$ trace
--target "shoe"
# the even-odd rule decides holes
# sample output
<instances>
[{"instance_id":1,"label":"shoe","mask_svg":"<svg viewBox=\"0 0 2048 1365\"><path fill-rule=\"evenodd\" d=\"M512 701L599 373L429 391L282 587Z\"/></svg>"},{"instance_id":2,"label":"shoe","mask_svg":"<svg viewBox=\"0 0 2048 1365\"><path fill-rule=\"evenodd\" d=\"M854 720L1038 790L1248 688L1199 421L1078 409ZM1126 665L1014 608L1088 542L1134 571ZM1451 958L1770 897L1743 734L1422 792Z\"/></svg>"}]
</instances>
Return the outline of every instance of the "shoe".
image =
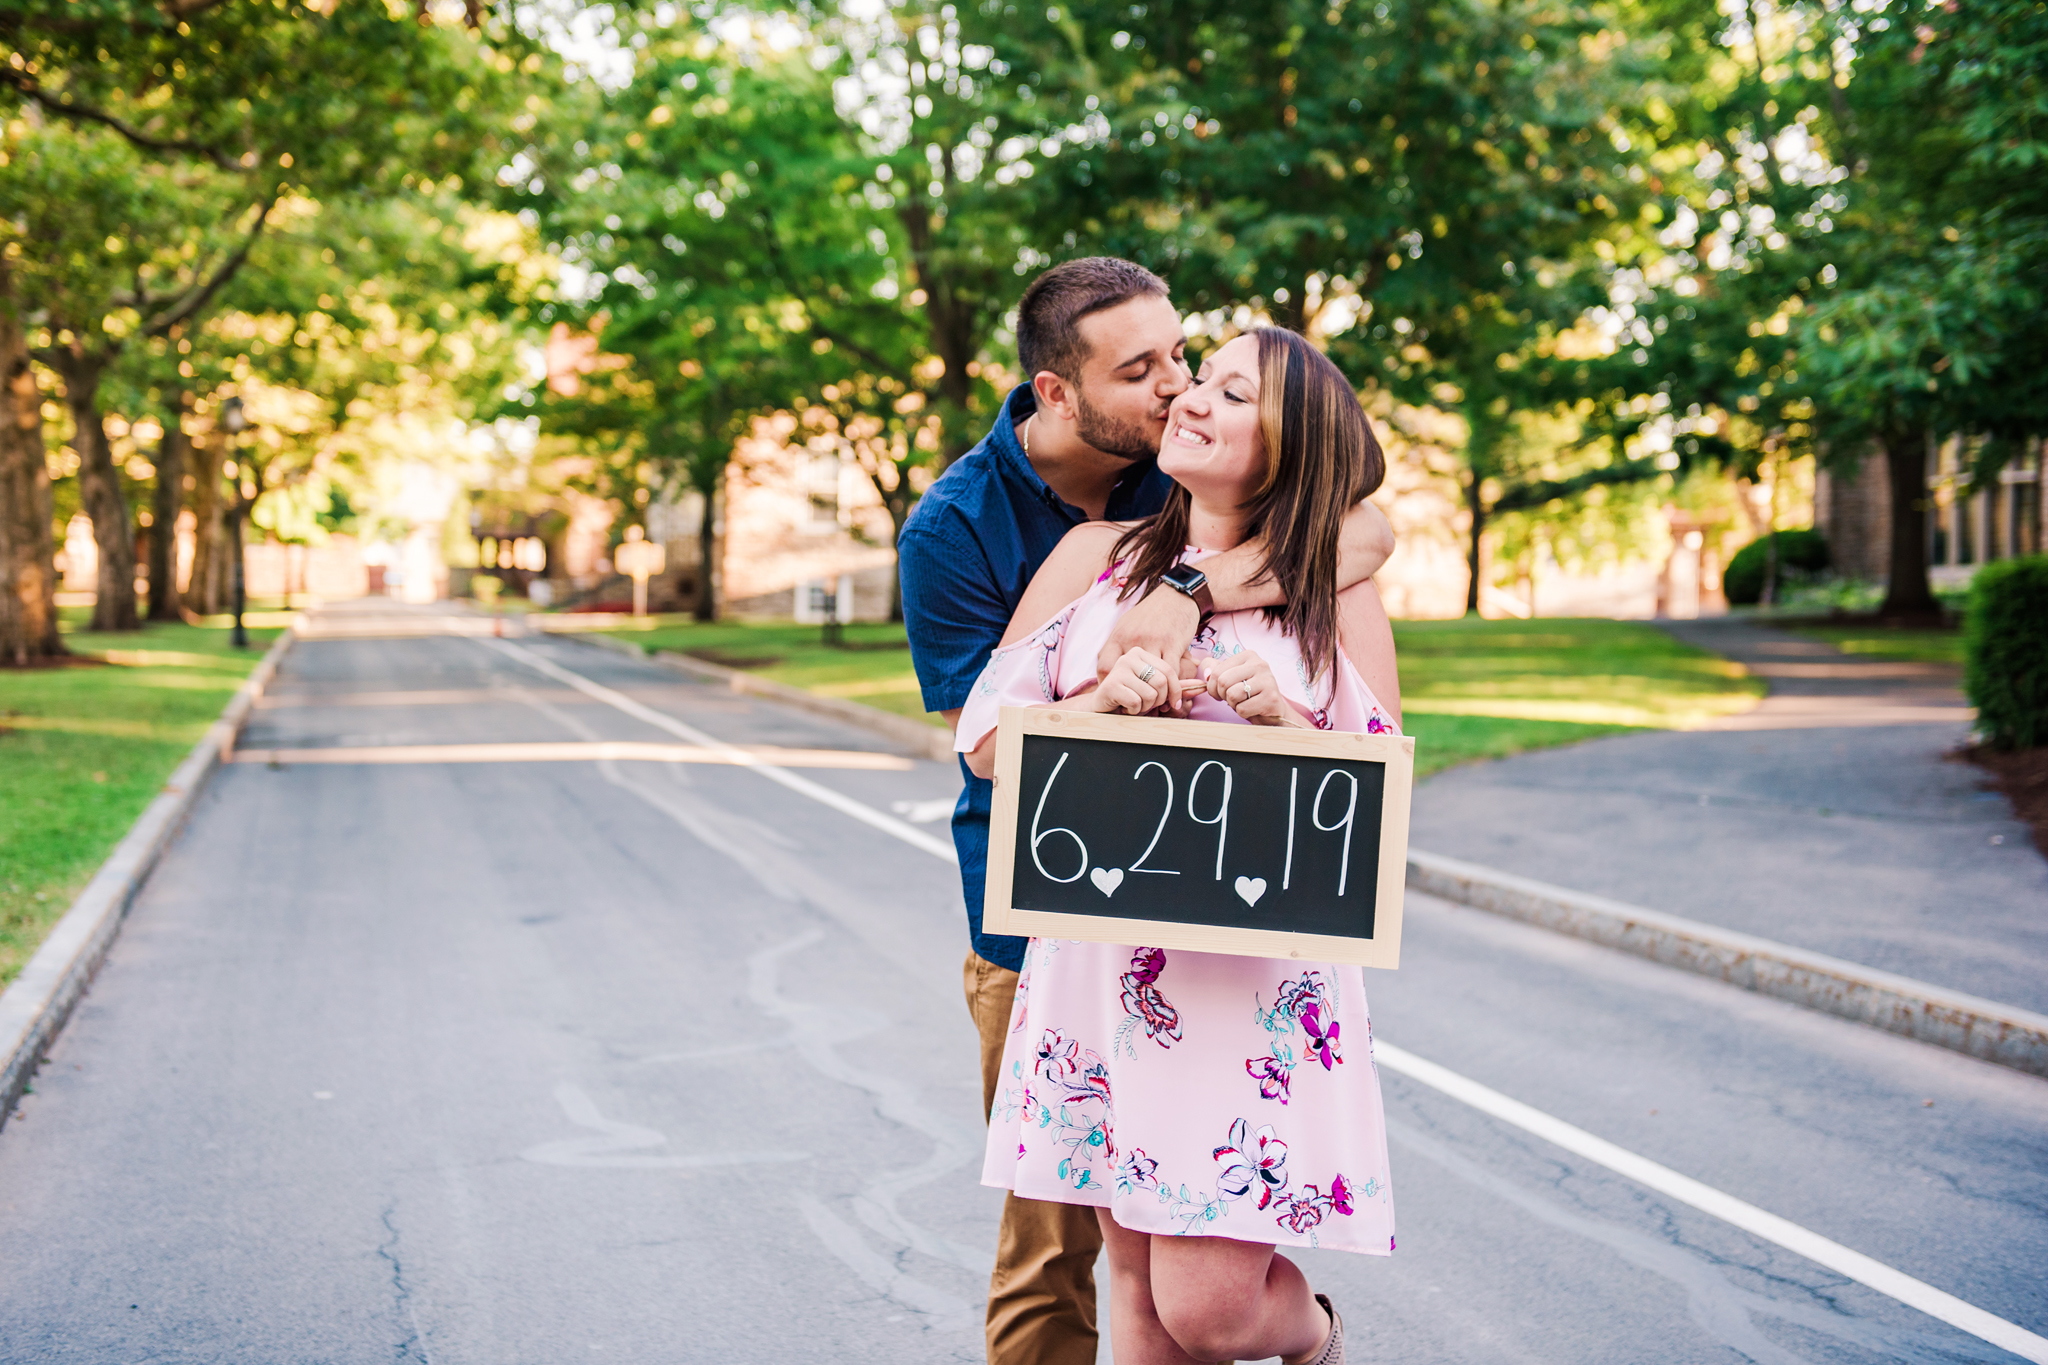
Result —
<instances>
[{"instance_id":1,"label":"shoe","mask_svg":"<svg viewBox=\"0 0 2048 1365\"><path fill-rule=\"evenodd\" d=\"M1317 1292L1315 1300L1329 1316L1331 1323L1330 1335L1322 1350L1309 1361L1306 1365L1344 1365L1345 1357L1342 1321L1327 1296Z\"/></svg>"}]
</instances>

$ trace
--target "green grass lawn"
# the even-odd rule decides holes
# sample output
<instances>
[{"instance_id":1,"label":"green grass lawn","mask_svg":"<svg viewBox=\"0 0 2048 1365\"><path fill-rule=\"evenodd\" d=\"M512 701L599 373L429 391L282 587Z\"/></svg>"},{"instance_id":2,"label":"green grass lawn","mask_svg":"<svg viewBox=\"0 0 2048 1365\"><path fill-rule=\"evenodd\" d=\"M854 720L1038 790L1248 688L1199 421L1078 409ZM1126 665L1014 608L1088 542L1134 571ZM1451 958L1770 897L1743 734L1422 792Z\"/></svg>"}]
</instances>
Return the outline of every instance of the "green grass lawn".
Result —
<instances>
[{"instance_id":1,"label":"green grass lawn","mask_svg":"<svg viewBox=\"0 0 2048 1365\"><path fill-rule=\"evenodd\" d=\"M1499 620L1397 621L1394 626L1403 690L1404 731L1416 736L1418 776L1473 759L1499 757L1629 730L1686 728L1752 708L1766 687L1737 664L1682 644L1645 622L1543 617L1533 621Z\"/></svg>"},{"instance_id":2,"label":"green grass lawn","mask_svg":"<svg viewBox=\"0 0 2048 1365\"><path fill-rule=\"evenodd\" d=\"M1946 630L1893 628L1868 623L1793 627L1793 633L1834 646L1846 654L1875 659L1951 664L1960 667L1964 661L1964 638L1961 629Z\"/></svg>"},{"instance_id":3,"label":"green grass lawn","mask_svg":"<svg viewBox=\"0 0 2048 1365\"><path fill-rule=\"evenodd\" d=\"M1503 756L1631 729L1682 728L1750 708L1765 688L1736 664L1685 646L1644 622L1544 618L1535 622L1478 620L1396 622L1395 630L1403 680L1405 729L1418 737L1418 772L1427 773L1466 760ZM739 623L697 625L682 617L650 618L643 629L624 622L611 634L735 667L817 692L940 723L925 715L901 627L863 624L846 628L847 648L828 647L818 626Z\"/></svg>"},{"instance_id":4,"label":"green grass lawn","mask_svg":"<svg viewBox=\"0 0 2048 1365\"><path fill-rule=\"evenodd\" d=\"M86 662L27 670L0 670L0 985L12 980L45 935L212 722L279 632L277 626L251 629L252 646L243 652L230 649L225 617L201 625L153 624L138 632L103 634L67 629L66 644ZM66 611L67 627L77 624L84 613Z\"/></svg>"}]
</instances>

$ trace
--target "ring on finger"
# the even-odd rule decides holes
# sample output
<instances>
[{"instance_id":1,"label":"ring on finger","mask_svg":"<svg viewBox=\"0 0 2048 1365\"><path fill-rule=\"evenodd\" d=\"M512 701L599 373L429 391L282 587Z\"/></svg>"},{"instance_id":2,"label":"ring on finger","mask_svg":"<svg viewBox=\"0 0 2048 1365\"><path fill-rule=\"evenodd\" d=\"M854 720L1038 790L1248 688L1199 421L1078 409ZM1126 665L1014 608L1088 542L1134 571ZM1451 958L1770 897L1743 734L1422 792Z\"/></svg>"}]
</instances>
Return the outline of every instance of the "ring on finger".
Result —
<instances>
[{"instance_id":1,"label":"ring on finger","mask_svg":"<svg viewBox=\"0 0 2048 1365\"><path fill-rule=\"evenodd\" d=\"M1254 690L1250 679L1240 680L1238 686L1244 690L1244 700L1249 700L1253 694Z\"/></svg>"},{"instance_id":2,"label":"ring on finger","mask_svg":"<svg viewBox=\"0 0 2048 1365\"><path fill-rule=\"evenodd\" d=\"M1153 665L1147 664L1142 672L1137 675L1138 681L1149 683L1155 674L1156 670Z\"/></svg>"}]
</instances>

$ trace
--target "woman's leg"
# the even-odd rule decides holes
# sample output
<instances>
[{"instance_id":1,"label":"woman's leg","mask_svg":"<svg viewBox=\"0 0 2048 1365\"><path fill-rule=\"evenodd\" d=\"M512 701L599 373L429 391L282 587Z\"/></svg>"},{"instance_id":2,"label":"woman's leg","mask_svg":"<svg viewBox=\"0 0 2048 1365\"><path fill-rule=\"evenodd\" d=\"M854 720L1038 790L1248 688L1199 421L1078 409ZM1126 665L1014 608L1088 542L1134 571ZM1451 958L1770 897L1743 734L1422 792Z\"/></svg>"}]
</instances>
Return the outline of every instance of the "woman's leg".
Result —
<instances>
[{"instance_id":1,"label":"woman's leg","mask_svg":"<svg viewBox=\"0 0 2048 1365\"><path fill-rule=\"evenodd\" d=\"M1285 1362L1308 1360L1320 1351L1332 1331L1332 1318L1320 1307L1300 1269L1268 1245L1207 1237L1151 1237L1149 1252L1150 1305L1161 1325L1187 1357L1201 1361L1256 1360L1279 1356ZM1116 1345L1121 1363L1122 1338L1119 1324ZM1125 1303L1121 1296L1115 1302L1119 1312Z\"/></svg>"},{"instance_id":2,"label":"woman's leg","mask_svg":"<svg viewBox=\"0 0 2048 1365\"><path fill-rule=\"evenodd\" d=\"M1109 1256L1111 1300L1110 1322L1113 1354L1119 1365L1209 1365L1215 1357L1191 1358L1162 1326L1154 1304L1151 1277L1151 1246L1156 1241L1168 1241L1128 1230L1116 1223L1106 1208L1096 1210Z\"/></svg>"}]
</instances>

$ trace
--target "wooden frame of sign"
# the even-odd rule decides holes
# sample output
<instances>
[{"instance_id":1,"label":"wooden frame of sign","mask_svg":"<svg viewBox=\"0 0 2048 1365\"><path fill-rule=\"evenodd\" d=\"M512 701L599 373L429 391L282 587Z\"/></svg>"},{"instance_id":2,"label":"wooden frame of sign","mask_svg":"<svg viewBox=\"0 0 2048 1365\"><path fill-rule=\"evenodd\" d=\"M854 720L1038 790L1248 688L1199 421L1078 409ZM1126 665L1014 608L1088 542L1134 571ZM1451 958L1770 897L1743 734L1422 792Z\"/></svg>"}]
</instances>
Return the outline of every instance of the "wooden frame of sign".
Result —
<instances>
[{"instance_id":1,"label":"wooden frame of sign","mask_svg":"<svg viewBox=\"0 0 2048 1365\"><path fill-rule=\"evenodd\" d=\"M1412 737L1003 707L998 731L983 923L984 931L1273 958L1339 962L1391 969L1398 965L1414 750Z\"/></svg>"}]
</instances>

